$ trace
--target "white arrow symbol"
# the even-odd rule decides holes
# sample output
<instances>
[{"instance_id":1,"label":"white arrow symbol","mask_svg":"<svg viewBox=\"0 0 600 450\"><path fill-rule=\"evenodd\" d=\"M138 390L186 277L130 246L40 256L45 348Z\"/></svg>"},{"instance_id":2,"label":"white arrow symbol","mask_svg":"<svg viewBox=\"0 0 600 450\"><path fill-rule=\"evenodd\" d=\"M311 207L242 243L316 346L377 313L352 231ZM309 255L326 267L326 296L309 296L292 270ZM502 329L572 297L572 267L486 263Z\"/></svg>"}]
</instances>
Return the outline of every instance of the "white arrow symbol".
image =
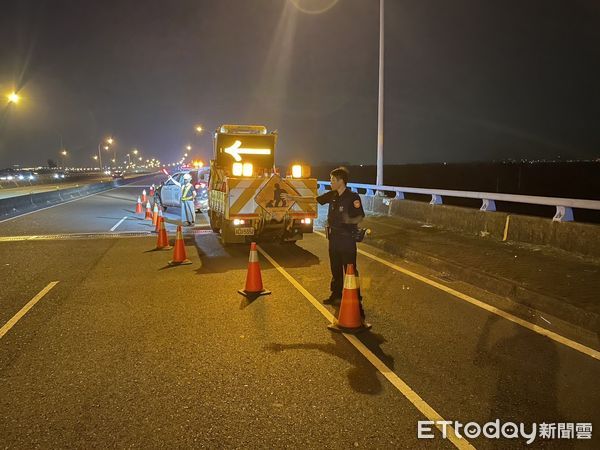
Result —
<instances>
[{"instance_id":1,"label":"white arrow symbol","mask_svg":"<svg viewBox=\"0 0 600 450\"><path fill-rule=\"evenodd\" d=\"M224 152L231 155L238 163L242 158L238 155L242 154L265 155L271 155L271 149L249 148L241 148L241 141L236 140L233 145L224 149Z\"/></svg>"}]
</instances>

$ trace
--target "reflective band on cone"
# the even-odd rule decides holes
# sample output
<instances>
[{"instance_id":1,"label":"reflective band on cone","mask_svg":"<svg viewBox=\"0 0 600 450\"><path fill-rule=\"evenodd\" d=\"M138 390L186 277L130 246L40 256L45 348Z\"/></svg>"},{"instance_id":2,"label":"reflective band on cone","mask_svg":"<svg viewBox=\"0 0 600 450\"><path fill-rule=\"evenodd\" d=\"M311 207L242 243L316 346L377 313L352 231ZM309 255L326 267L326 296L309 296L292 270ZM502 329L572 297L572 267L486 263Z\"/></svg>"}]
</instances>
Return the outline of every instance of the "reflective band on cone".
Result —
<instances>
[{"instance_id":1,"label":"reflective band on cone","mask_svg":"<svg viewBox=\"0 0 600 450\"><path fill-rule=\"evenodd\" d=\"M251 243L248 267L245 288L244 290L238 290L238 293L250 299L254 299L262 295L268 295L272 292L263 288L262 279L256 246L255 242Z\"/></svg>"},{"instance_id":2,"label":"reflective band on cone","mask_svg":"<svg viewBox=\"0 0 600 450\"><path fill-rule=\"evenodd\" d=\"M336 332L357 333L370 329L372 325L363 321L360 312L360 304L357 277L356 277L353 264L348 264L344 279L344 284L341 303L338 318L334 323L327 325L329 329Z\"/></svg>"},{"instance_id":3,"label":"reflective band on cone","mask_svg":"<svg viewBox=\"0 0 600 450\"><path fill-rule=\"evenodd\" d=\"M187 257L182 232L182 226L178 224L176 238L173 255L173 259L167 264L171 265L180 265L193 264Z\"/></svg>"},{"instance_id":4,"label":"reflective band on cone","mask_svg":"<svg viewBox=\"0 0 600 450\"><path fill-rule=\"evenodd\" d=\"M148 201L147 194L146 195L146 190L144 189L142 193L142 197L141 199L142 203L144 203Z\"/></svg>"},{"instance_id":5,"label":"reflective band on cone","mask_svg":"<svg viewBox=\"0 0 600 450\"><path fill-rule=\"evenodd\" d=\"M145 220L152 220L152 212L150 204L149 200L148 202L147 200L146 205Z\"/></svg>"}]
</instances>

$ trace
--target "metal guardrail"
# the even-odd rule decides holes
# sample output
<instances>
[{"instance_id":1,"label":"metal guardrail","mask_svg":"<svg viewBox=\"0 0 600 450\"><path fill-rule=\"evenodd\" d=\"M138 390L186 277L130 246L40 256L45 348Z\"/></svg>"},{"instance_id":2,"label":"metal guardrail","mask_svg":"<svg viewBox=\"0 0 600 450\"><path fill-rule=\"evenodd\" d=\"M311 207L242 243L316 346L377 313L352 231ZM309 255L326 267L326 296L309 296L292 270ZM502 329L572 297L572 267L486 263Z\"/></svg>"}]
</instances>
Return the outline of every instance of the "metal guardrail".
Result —
<instances>
[{"instance_id":1,"label":"metal guardrail","mask_svg":"<svg viewBox=\"0 0 600 450\"><path fill-rule=\"evenodd\" d=\"M573 212L573 208L600 210L600 201L592 200L574 199L555 197L547 197L523 195L469 191L448 190L405 187L352 183L346 185L354 192L359 192L359 189L364 189L364 194L372 196L379 192L395 192L395 198L400 200L404 199L404 194L407 193L431 195L431 199L430 204L435 205L443 204L443 196L453 197L479 199L483 202L479 210L489 212L496 211L495 201L502 201L538 205L553 206L557 209L552 221L566 222L574 220ZM318 181L318 188L323 190L325 186L330 186L331 183L327 181Z\"/></svg>"}]
</instances>

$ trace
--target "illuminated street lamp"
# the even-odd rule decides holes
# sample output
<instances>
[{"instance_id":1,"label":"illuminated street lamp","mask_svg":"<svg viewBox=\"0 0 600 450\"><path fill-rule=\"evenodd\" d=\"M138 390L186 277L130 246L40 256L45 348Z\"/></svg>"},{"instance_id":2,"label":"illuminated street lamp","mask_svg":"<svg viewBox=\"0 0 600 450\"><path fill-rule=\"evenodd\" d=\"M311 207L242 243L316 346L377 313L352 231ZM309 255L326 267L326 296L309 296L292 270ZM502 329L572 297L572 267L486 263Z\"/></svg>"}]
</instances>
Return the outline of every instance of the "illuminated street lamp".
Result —
<instances>
[{"instance_id":1,"label":"illuminated street lamp","mask_svg":"<svg viewBox=\"0 0 600 450\"><path fill-rule=\"evenodd\" d=\"M133 149L132 153L135 155L137 155L139 151L137 149Z\"/></svg>"},{"instance_id":2,"label":"illuminated street lamp","mask_svg":"<svg viewBox=\"0 0 600 450\"><path fill-rule=\"evenodd\" d=\"M187 145L186 148L186 150L191 151L192 148L191 145Z\"/></svg>"},{"instance_id":3,"label":"illuminated street lamp","mask_svg":"<svg viewBox=\"0 0 600 450\"><path fill-rule=\"evenodd\" d=\"M60 155L62 156L62 163L63 169L66 165L66 158L68 153L66 149L64 149L60 151Z\"/></svg>"},{"instance_id":4,"label":"illuminated street lamp","mask_svg":"<svg viewBox=\"0 0 600 450\"><path fill-rule=\"evenodd\" d=\"M10 103L17 104L20 100L20 96L14 91L7 95L8 102Z\"/></svg>"},{"instance_id":5,"label":"illuminated street lamp","mask_svg":"<svg viewBox=\"0 0 600 450\"><path fill-rule=\"evenodd\" d=\"M195 128L195 129L198 133L202 133L203 131L203 127L201 125L197 125Z\"/></svg>"}]
</instances>

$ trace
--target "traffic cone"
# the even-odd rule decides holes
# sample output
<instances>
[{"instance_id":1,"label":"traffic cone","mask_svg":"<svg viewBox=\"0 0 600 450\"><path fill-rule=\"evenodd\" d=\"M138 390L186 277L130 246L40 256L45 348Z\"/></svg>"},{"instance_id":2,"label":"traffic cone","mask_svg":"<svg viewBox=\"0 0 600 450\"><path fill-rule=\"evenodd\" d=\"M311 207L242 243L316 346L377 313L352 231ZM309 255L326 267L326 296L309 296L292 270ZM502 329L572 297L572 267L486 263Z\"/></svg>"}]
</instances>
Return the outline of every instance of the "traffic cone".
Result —
<instances>
[{"instance_id":1,"label":"traffic cone","mask_svg":"<svg viewBox=\"0 0 600 450\"><path fill-rule=\"evenodd\" d=\"M158 216L156 222L155 230L154 230L157 234L160 230L160 223L164 220L162 212L162 211L159 207L158 212Z\"/></svg>"},{"instance_id":2,"label":"traffic cone","mask_svg":"<svg viewBox=\"0 0 600 450\"><path fill-rule=\"evenodd\" d=\"M156 202L154 202L153 212L152 217L152 221L153 225L157 226L158 212L158 206Z\"/></svg>"},{"instance_id":3,"label":"traffic cone","mask_svg":"<svg viewBox=\"0 0 600 450\"><path fill-rule=\"evenodd\" d=\"M182 226L178 224L176 238L173 255L173 259L167 264L172 265L176 265L193 264L187 257L182 232Z\"/></svg>"},{"instance_id":4,"label":"traffic cone","mask_svg":"<svg viewBox=\"0 0 600 450\"><path fill-rule=\"evenodd\" d=\"M158 220L159 226L157 241L155 250L168 250L174 248L169 245L169 243L167 232L165 226L164 220L162 216L159 216Z\"/></svg>"},{"instance_id":5,"label":"traffic cone","mask_svg":"<svg viewBox=\"0 0 600 450\"><path fill-rule=\"evenodd\" d=\"M143 212L142 203L140 198L138 195L137 201L135 213L138 214L144 213Z\"/></svg>"},{"instance_id":6,"label":"traffic cone","mask_svg":"<svg viewBox=\"0 0 600 450\"><path fill-rule=\"evenodd\" d=\"M262 295L268 295L272 292L263 288L261 273L256 247L256 243L252 242L251 244L248 267L245 288L244 290L238 290L238 293L250 299L254 299Z\"/></svg>"},{"instance_id":7,"label":"traffic cone","mask_svg":"<svg viewBox=\"0 0 600 450\"><path fill-rule=\"evenodd\" d=\"M148 201L146 190L144 189L142 193L142 199L141 197L142 203L144 203Z\"/></svg>"},{"instance_id":8,"label":"traffic cone","mask_svg":"<svg viewBox=\"0 0 600 450\"><path fill-rule=\"evenodd\" d=\"M344 285L338 319L328 326L331 331L350 333L355 334L369 329L373 326L365 322L361 318L358 292L358 285L353 264L348 264L344 279Z\"/></svg>"},{"instance_id":9,"label":"traffic cone","mask_svg":"<svg viewBox=\"0 0 600 450\"><path fill-rule=\"evenodd\" d=\"M153 183L150 188L149 195L149 196L154 197L155 193L155 186Z\"/></svg>"},{"instance_id":10,"label":"traffic cone","mask_svg":"<svg viewBox=\"0 0 600 450\"><path fill-rule=\"evenodd\" d=\"M147 200L146 205L145 220L152 220L152 212L150 204L149 200L148 202Z\"/></svg>"}]
</instances>

